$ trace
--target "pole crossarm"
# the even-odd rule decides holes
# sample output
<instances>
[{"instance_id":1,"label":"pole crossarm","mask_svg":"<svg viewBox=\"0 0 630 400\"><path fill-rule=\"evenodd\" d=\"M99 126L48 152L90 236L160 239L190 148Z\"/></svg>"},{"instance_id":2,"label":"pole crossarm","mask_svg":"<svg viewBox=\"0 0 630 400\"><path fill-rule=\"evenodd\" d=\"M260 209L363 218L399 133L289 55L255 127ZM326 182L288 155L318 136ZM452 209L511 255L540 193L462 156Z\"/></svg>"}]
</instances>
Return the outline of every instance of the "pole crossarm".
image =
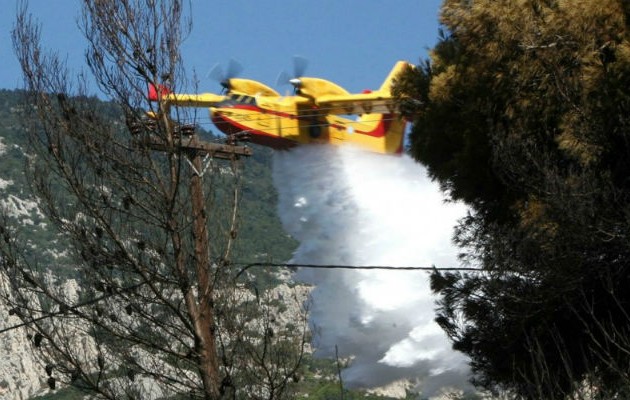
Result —
<instances>
[{"instance_id":1,"label":"pole crossarm","mask_svg":"<svg viewBox=\"0 0 630 400\"><path fill-rule=\"evenodd\" d=\"M167 152L174 152L179 153L184 152L188 153L192 152L201 155L207 155L212 158L231 159L236 156L250 156L254 153L251 148L246 146L233 145L207 142L199 140L195 134L189 138L183 138L171 144L155 136L150 136L137 140L136 145L145 146L153 150Z\"/></svg>"}]
</instances>

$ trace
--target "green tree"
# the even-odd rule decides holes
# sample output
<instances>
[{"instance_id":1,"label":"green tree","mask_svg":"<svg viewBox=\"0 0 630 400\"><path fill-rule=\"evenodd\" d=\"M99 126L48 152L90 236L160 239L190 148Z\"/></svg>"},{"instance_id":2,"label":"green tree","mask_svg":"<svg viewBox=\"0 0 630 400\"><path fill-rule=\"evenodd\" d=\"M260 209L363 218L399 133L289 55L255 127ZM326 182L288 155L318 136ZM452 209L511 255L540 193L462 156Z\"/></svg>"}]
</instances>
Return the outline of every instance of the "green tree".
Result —
<instances>
[{"instance_id":1,"label":"green tree","mask_svg":"<svg viewBox=\"0 0 630 400\"><path fill-rule=\"evenodd\" d=\"M398 83L397 92L401 106L413 121L410 152L428 167L430 173L453 199L469 203L472 213L462 221L456 232L456 240L465 251L461 259L483 268L487 272L471 274L434 274L433 289L441 294L438 321L454 341L454 347L470 356L476 383L490 389L504 388L523 398L561 398L581 392L591 382L598 396L627 395L630 385L629 293L626 289L630 276L629 217L630 125L630 4L620 0L547 1L543 0L446 0L440 13L444 31L428 62L409 73Z\"/></svg>"}]
</instances>

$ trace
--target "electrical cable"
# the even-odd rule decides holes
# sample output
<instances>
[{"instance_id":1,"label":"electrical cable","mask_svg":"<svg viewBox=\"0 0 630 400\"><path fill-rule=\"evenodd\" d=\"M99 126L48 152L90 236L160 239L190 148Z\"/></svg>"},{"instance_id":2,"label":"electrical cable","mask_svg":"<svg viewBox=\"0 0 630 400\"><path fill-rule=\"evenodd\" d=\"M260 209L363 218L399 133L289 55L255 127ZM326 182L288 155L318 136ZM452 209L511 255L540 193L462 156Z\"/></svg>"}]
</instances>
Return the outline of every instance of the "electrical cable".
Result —
<instances>
[{"instance_id":1,"label":"electrical cable","mask_svg":"<svg viewBox=\"0 0 630 400\"><path fill-rule=\"evenodd\" d=\"M296 268L323 269L335 269L358 270L363 270L414 271L468 271L483 272L484 270L478 268L466 267L425 267L403 266L387 266L365 265L361 266L345 265L323 264L308 264L300 263L296 264L290 263L271 263L258 262L254 263L232 263L231 265L243 267L235 277L235 279L247 270L253 267L273 267Z\"/></svg>"}]
</instances>

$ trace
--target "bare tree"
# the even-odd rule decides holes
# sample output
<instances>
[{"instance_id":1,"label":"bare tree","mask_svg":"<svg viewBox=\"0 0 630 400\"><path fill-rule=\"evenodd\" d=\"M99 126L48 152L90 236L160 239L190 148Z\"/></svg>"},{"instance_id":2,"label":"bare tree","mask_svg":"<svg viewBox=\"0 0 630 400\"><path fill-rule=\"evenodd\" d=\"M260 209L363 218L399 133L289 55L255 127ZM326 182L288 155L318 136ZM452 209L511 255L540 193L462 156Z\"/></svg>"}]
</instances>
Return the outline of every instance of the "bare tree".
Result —
<instances>
[{"instance_id":1,"label":"bare tree","mask_svg":"<svg viewBox=\"0 0 630 400\"><path fill-rule=\"evenodd\" d=\"M51 389L59 382L67 383L107 398L152 398L184 395L188 398L281 398L287 395L291 380L297 378L306 338L304 317L291 327L275 325L273 299L253 295L246 285L237 283L229 263L237 229L241 164L239 153L247 154L244 148L203 143L194 130L195 117L161 100L163 84L174 90L187 86L178 48L191 28L181 0L138 0L118 1L84 0L80 25L88 43L86 57L89 73L70 74L60 57L41 48L40 31L22 4L12 39L24 74L29 103L38 123L28 129L31 138L29 176L43 212L67 240L75 281L63 281L58 271L26 251L17 230L3 223L4 242L0 246L0 266L8 279L2 296L29 327L34 347L42 354ZM86 95L92 78L109 103ZM148 103L146 93L148 85L157 88L158 101Z\"/></svg>"}]
</instances>

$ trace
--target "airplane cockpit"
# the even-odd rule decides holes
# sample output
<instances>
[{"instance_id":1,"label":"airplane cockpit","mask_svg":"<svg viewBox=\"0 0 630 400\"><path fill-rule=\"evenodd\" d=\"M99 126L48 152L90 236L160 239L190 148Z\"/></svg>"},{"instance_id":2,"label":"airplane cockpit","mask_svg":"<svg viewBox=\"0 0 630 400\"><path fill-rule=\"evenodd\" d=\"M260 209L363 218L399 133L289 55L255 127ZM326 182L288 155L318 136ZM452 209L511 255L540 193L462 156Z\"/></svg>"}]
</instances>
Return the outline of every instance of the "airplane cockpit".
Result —
<instances>
[{"instance_id":1,"label":"airplane cockpit","mask_svg":"<svg viewBox=\"0 0 630 400\"><path fill-rule=\"evenodd\" d=\"M254 96L237 94L232 93L228 95L228 98L238 104L243 104L256 105L256 99Z\"/></svg>"},{"instance_id":2,"label":"airplane cockpit","mask_svg":"<svg viewBox=\"0 0 630 400\"><path fill-rule=\"evenodd\" d=\"M231 93L226 94L226 99L217 104L217 107L231 107L237 105L250 105L254 106L257 105L255 96L252 96L243 94Z\"/></svg>"}]
</instances>

